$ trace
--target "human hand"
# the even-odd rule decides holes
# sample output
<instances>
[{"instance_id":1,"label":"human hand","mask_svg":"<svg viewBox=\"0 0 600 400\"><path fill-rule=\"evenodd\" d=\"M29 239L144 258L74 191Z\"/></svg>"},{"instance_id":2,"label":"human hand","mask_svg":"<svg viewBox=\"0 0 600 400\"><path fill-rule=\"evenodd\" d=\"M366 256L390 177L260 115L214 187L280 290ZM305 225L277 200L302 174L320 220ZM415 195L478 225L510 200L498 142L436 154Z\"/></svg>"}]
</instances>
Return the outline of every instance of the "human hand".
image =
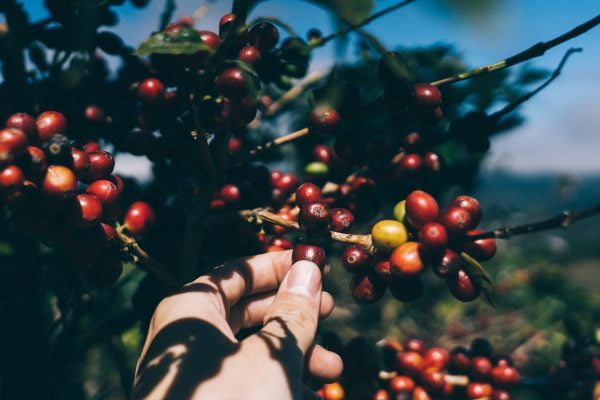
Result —
<instances>
[{"instance_id":1,"label":"human hand","mask_svg":"<svg viewBox=\"0 0 600 400\"><path fill-rule=\"evenodd\" d=\"M319 318L324 318L332 311L334 304L331 295L322 291L321 272L314 263L303 261L291 265L291 251L264 254L231 261L182 288L159 304L151 321L145 345L137 367L133 399L298 399L315 397L303 386L302 377L305 371L322 379L333 379L342 373L342 362L339 356L313 343ZM235 336L239 329L263 325L260 331L240 341Z\"/></svg>"}]
</instances>

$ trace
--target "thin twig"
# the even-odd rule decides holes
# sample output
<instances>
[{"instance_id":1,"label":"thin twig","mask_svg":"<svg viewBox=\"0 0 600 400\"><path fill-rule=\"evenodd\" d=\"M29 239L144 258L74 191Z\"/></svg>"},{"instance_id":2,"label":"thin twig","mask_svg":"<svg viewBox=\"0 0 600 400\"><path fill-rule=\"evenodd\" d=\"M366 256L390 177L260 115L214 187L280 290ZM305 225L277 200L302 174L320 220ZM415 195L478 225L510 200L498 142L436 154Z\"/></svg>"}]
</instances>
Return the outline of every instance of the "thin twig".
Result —
<instances>
[{"instance_id":1,"label":"thin twig","mask_svg":"<svg viewBox=\"0 0 600 400\"><path fill-rule=\"evenodd\" d=\"M569 57L574 53L583 51L581 48L570 48L564 55L557 67L548 79L536 89L522 96L518 99L505 106L504 108L490 115L490 117L497 121L505 115L511 112L515 109L520 105L527 101L540 92L556 79L560 74Z\"/></svg>"},{"instance_id":2,"label":"thin twig","mask_svg":"<svg viewBox=\"0 0 600 400\"><path fill-rule=\"evenodd\" d=\"M325 74L325 71L315 71L307 76L307 77L298 83L288 91L280 97L265 111L264 116L267 117L271 117L278 113L283 107L300 96L306 90L310 87L317 82L322 79Z\"/></svg>"},{"instance_id":3,"label":"thin twig","mask_svg":"<svg viewBox=\"0 0 600 400\"><path fill-rule=\"evenodd\" d=\"M366 25L375 20L393 11L411 3L416 0L405 0L384 9L366 18L339 31L323 37L312 42L310 47L317 47L321 46L330 41L339 37L345 36L347 34Z\"/></svg>"},{"instance_id":4,"label":"thin twig","mask_svg":"<svg viewBox=\"0 0 600 400\"><path fill-rule=\"evenodd\" d=\"M283 136L277 138L271 141L261 145L255 147L243 155L237 160L232 163L232 167L237 167L261 154L268 150L273 148L296 140L308 135L310 132L308 127L296 131Z\"/></svg>"},{"instance_id":5,"label":"thin twig","mask_svg":"<svg viewBox=\"0 0 600 400\"><path fill-rule=\"evenodd\" d=\"M472 241L480 239L492 238L501 239L507 239L519 235L560 228L565 229L569 228L573 223L600 213L600 204L578 211L564 211L560 214L554 217L541 221L513 227L504 227L489 231L476 235L469 236L466 240Z\"/></svg>"},{"instance_id":6,"label":"thin twig","mask_svg":"<svg viewBox=\"0 0 600 400\"><path fill-rule=\"evenodd\" d=\"M468 71L451 76L431 83L432 85L439 86L477 77L485 74L507 68L520 63L543 55L546 51L580 35L586 32L600 23L600 14L569 31L553 39L546 42L540 42L521 52L504 60Z\"/></svg>"}]
</instances>

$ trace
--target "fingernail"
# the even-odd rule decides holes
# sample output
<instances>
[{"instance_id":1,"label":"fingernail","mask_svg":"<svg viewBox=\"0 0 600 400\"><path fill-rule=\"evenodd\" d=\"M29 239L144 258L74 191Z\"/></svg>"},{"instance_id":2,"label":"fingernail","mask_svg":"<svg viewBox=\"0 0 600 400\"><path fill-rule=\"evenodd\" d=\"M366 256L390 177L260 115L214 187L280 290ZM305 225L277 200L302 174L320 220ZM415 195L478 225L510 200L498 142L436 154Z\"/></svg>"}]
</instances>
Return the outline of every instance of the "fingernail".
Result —
<instances>
[{"instance_id":1,"label":"fingernail","mask_svg":"<svg viewBox=\"0 0 600 400\"><path fill-rule=\"evenodd\" d=\"M321 273L317 265L309 261L300 261L292 265L292 266L288 272L284 286L284 290L309 295L313 296L317 294L319 290L321 282Z\"/></svg>"}]
</instances>

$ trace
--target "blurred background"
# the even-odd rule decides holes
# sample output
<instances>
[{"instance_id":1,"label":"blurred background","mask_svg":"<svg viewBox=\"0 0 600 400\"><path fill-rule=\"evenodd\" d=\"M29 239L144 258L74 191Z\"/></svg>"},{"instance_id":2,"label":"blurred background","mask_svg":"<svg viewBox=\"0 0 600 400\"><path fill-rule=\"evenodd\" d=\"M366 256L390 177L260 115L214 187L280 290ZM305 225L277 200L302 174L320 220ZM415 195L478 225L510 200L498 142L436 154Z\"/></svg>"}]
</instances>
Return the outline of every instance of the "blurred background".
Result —
<instances>
[{"instance_id":1,"label":"blurred background","mask_svg":"<svg viewBox=\"0 0 600 400\"><path fill-rule=\"evenodd\" d=\"M563 325L564 318L574 318L588 327L600 324L600 216L580 222L567 231L551 231L516 238L500 243L498 254L487 266L498 287L498 309L482 301L464 305L450 297L441 283L428 282L427 295L413 306L387 300L372 306L357 306L350 297L347 288L349 278L334 267L326 285L336 299L338 307L331 317L322 324L322 331L335 330L347 340L360 333L375 341L386 335L403 339L413 336L423 337L428 343L444 345L467 344L473 337L486 336L502 351L511 352L516 349L517 362L532 376L542 373L558 360L566 335ZM514 129L492 138L492 145L470 188L484 206L484 229L534 221L555 215L565 209L578 209L600 202L600 93L595 90L600 87L600 29L596 28L515 69L553 70L569 47L582 47L584 52L572 56L559 78L539 95L523 105L518 112L525 120ZM387 48L416 49L442 44L454 47L464 63L471 67L488 64L508 57L540 41L548 40L600 13L600 3L595 0L478 0L419 0L368 25L364 30L375 35ZM303 35L310 27L317 27L327 34L340 28L338 20L331 15L332 6L352 20L354 14L368 15L394 3L390 1L369 2L336 0L313 2L290 0L261 1L252 11L249 19L267 16L279 18ZM121 35L126 43L135 47L156 30L166 2L154 0L144 9L135 8L128 2L116 8L120 22L111 30ZM100 351L87 353L82 360L88 378L83 389L87 398L123 398L114 369ZM332 42L314 52L310 71L326 71L334 64L352 65L358 58L355 34L346 40ZM202 5L206 12L195 28L217 31L219 18L231 10L231 1L203 1L178 0L174 17L191 15ZM145 183L152 177L151 163L145 158L123 153L117 156L117 172ZM138 325L122 333L131 366L144 338L143 329ZM47 17L43 0L26 0L25 5L33 20ZM295 125L293 119L277 119L276 132L284 135ZM543 398L534 393L523 393L520 398ZM109 64L117 71L119 60L113 57ZM452 188L447 196L458 193L463 188Z\"/></svg>"}]
</instances>

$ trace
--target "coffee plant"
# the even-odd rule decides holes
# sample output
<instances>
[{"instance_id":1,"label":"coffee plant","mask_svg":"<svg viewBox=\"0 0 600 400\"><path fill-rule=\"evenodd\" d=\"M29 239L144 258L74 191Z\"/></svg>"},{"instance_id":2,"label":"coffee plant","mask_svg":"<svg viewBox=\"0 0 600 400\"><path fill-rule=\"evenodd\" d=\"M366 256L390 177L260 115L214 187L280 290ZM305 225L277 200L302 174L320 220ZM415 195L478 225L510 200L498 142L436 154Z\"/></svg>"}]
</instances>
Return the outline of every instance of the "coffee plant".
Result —
<instances>
[{"instance_id":1,"label":"coffee plant","mask_svg":"<svg viewBox=\"0 0 600 400\"><path fill-rule=\"evenodd\" d=\"M496 302L501 295L483 264L497 253L496 241L549 229L563 228L600 212L600 206L565 212L545 220L489 230L478 228L487 207L469 194L492 137L509 131L523 122L517 110L557 79L570 56L582 49L569 49L551 75L526 67L516 73L511 67L537 57L600 24L600 16L498 62L472 69L467 68L454 48L438 44L429 48L389 50L362 28L391 12L400 12L416 0L402 1L369 16L345 18L343 5L317 1L340 19L341 30L327 35L311 25L299 34L278 18L248 18L258 1L234 1L232 11L215 24L200 20L201 13L174 19L175 3L168 0L157 31L141 44L128 44L110 29L118 22L116 9L126 1L44 1L50 17L32 22L22 1L1 0L0 56L2 72L0 150L0 312L2 316L0 398L101 398L113 395L85 387L85 378L101 372L80 370L92 348L109 354L109 369L118 373L124 395L130 393L135 356L154 308L165 295L229 258L290 249L292 260L311 260L327 274L339 266L352 276L340 278L360 307L377 302L389 292L394 302L415 303L440 278L457 302ZM572 328L560 359L540 377L523 377L509 356L495 354L486 339L477 339L468 347L427 347L422 340L382 340L378 349L363 337L344 344L336 334L325 335L325 346L343 354L346 369L339 383L309 382L323 399L511 399L520 388L544 393L545 398L581 398L592 395L600 377L599 335ZM356 34L360 59L323 72L310 69L315 48ZM152 180L142 183L119 167L123 153L146 158L152 163ZM444 201L456 186L464 193ZM142 10L150 1L130 0ZM110 67L116 58L121 67Z\"/></svg>"}]
</instances>

